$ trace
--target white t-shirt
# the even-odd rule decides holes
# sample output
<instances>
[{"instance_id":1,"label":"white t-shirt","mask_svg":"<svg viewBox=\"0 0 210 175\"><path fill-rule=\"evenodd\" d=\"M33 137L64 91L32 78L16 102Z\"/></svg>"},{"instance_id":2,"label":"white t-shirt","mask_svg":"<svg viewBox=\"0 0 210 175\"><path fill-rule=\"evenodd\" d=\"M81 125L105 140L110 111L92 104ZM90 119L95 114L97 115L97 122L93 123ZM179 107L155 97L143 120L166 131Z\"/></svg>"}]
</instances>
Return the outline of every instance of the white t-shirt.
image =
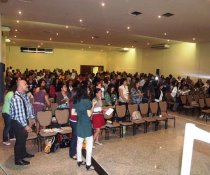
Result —
<instances>
[{"instance_id":1,"label":"white t-shirt","mask_svg":"<svg viewBox=\"0 0 210 175\"><path fill-rule=\"evenodd\" d=\"M119 90L122 90L124 98L126 98L128 100L129 91L128 90L128 86L121 85L119 88ZM124 101L119 95L119 101L122 102L127 102L125 101Z\"/></svg>"},{"instance_id":2,"label":"white t-shirt","mask_svg":"<svg viewBox=\"0 0 210 175\"><path fill-rule=\"evenodd\" d=\"M176 95L178 90L176 86L174 87L173 88L171 94L172 97L174 98Z\"/></svg>"}]
</instances>

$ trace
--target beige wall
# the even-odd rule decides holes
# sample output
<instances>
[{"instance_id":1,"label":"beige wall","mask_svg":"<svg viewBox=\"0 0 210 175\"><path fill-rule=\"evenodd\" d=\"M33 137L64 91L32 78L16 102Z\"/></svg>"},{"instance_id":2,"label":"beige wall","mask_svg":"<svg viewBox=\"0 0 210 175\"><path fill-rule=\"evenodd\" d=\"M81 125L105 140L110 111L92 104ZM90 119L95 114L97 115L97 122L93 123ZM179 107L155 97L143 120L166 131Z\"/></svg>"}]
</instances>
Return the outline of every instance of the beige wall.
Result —
<instances>
[{"instance_id":1,"label":"beige wall","mask_svg":"<svg viewBox=\"0 0 210 175\"><path fill-rule=\"evenodd\" d=\"M13 66L14 68L18 68L25 71L25 68L33 69L37 69L48 68L46 69L62 68L65 70L75 68L79 73L80 69L80 65L104 65L105 70L112 71L126 71L132 73L139 72L154 73L158 67L160 69L160 73L166 76L172 74L176 76L180 75L183 76L188 75L195 76L199 74L202 75L210 75L210 43L195 44L191 43L182 43L178 44L171 45L170 49L159 50L147 48L148 49L133 49L128 52L111 51L107 52L87 51L76 50L66 49L54 49L54 54L42 54L22 53L19 51L19 47L7 47L7 52L6 66Z\"/></svg>"},{"instance_id":2,"label":"beige wall","mask_svg":"<svg viewBox=\"0 0 210 175\"><path fill-rule=\"evenodd\" d=\"M176 76L190 74L199 72L198 59L196 55L196 44L190 43L179 43L181 44L177 44L171 45L172 46L168 49L153 49L149 48L147 49L143 49L143 55L142 68L143 72L150 73L155 73L156 69L158 68L160 69L160 73L166 76L170 74L172 74Z\"/></svg>"},{"instance_id":3,"label":"beige wall","mask_svg":"<svg viewBox=\"0 0 210 175\"><path fill-rule=\"evenodd\" d=\"M114 51L112 52L108 52L107 65L107 70L112 71L125 71L131 73L140 72L142 68L141 69L142 63L142 51L139 49L131 49L127 52L119 52Z\"/></svg>"},{"instance_id":4,"label":"beige wall","mask_svg":"<svg viewBox=\"0 0 210 175\"><path fill-rule=\"evenodd\" d=\"M18 46L17 47L12 46L7 48L7 67L9 66L13 66L13 68L18 68L22 71L26 69L26 68L33 69L42 69L44 68L48 69L61 68L65 70L70 69L76 69L79 73L80 69L80 65L102 65L106 68L106 59L107 55L105 52L87 51L78 50L64 49L54 49L54 53L52 54L30 53L21 53Z\"/></svg>"},{"instance_id":5,"label":"beige wall","mask_svg":"<svg viewBox=\"0 0 210 175\"><path fill-rule=\"evenodd\" d=\"M100 65L104 66L105 70L112 71L125 71L134 73L140 70L141 64L142 54L140 50L136 51L136 49L132 49L128 52L110 51L106 52L96 51L88 51L65 49L54 49L54 54L26 53L20 53L19 47L13 46L9 46L11 47L7 47L7 56L6 67L11 66L14 68L18 68L22 71L27 68L32 69L41 69L45 68L48 69L61 68L65 70L68 69L76 69L79 73L80 69L80 65Z\"/></svg>"}]
</instances>

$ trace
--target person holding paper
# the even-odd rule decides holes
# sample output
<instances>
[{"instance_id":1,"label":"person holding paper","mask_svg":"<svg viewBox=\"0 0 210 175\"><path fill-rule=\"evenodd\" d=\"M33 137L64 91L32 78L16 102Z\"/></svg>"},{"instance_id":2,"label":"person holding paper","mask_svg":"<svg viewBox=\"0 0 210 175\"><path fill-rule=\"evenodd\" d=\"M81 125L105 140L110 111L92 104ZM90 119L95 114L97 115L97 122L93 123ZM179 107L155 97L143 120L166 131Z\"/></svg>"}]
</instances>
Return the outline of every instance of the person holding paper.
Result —
<instances>
[{"instance_id":1,"label":"person holding paper","mask_svg":"<svg viewBox=\"0 0 210 175\"><path fill-rule=\"evenodd\" d=\"M96 105L94 107L92 118L93 127L95 130L93 139L94 139L95 144L101 145L103 144L99 142L99 138L100 132L101 127L105 125L105 121L102 109L102 90L98 88L96 88L95 93L95 99L94 97L93 101L97 101Z\"/></svg>"}]
</instances>

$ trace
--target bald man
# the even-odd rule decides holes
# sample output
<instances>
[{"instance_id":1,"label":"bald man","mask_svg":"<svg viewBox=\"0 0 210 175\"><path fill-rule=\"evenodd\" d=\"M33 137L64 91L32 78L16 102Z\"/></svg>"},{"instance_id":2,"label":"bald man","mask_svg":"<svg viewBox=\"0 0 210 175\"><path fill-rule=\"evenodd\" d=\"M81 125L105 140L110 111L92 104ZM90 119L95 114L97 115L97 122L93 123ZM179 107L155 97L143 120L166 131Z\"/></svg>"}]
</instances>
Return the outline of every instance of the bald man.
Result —
<instances>
[{"instance_id":1,"label":"bald man","mask_svg":"<svg viewBox=\"0 0 210 175\"><path fill-rule=\"evenodd\" d=\"M32 119L32 123L35 123L33 111L32 106L26 92L28 92L28 86L25 80L19 80L17 83L17 90L14 95L10 103L10 108L11 120L11 126L14 130L16 140L14 148L15 162L16 165L26 165L30 164L30 162L23 159L26 158L30 158L35 156L26 152L26 140L28 136L28 133L32 131L32 130L28 123L28 119L30 118Z\"/></svg>"}]
</instances>

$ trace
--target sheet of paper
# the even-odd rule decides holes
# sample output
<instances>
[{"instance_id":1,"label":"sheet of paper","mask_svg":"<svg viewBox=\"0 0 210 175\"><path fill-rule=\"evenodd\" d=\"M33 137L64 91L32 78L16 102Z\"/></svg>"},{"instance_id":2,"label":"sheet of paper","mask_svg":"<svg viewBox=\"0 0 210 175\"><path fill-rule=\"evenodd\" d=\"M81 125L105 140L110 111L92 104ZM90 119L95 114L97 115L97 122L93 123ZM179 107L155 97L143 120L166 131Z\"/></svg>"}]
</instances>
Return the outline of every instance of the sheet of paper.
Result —
<instances>
[{"instance_id":1,"label":"sheet of paper","mask_svg":"<svg viewBox=\"0 0 210 175\"><path fill-rule=\"evenodd\" d=\"M114 109L110 108L106 111L105 115L106 114L107 115L111 115L113 113Z\"/></svg>"}]
</instances>

